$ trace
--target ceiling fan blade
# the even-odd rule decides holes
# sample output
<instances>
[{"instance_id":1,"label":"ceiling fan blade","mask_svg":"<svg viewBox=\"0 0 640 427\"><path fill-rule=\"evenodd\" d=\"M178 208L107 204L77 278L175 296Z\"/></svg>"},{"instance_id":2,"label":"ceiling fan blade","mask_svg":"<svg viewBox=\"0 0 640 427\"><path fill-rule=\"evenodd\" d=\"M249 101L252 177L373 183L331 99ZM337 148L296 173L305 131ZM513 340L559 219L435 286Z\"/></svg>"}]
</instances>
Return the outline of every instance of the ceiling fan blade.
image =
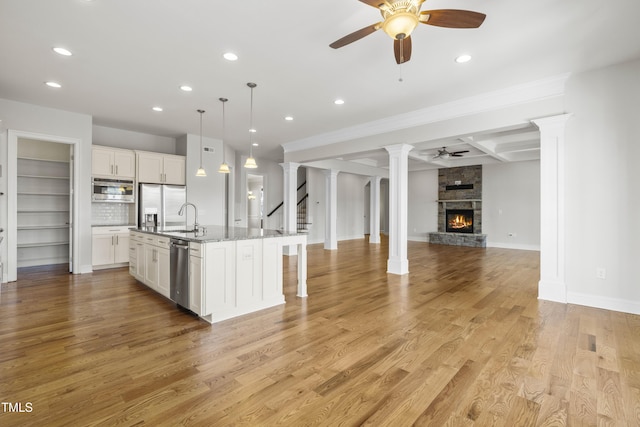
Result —
<instances>
[{"instance_id":1,"label":"ceiling fan blade","mask_svg":"<svg viewBox=\"0 0 640 427\"><path fill-rule=\"evenodd\" d=\"M332 48L337 49L356 41L376 31L381 28L381 24L379 21L378 23L368 26L347 35L334 42L329 45Z\"/></svg>"},{"instance_id":2,"label":"ceiling fan blade","mask_svg":"<svg viewBox=\"0 0 640 427\"><path fill-rule=\"evenodd\" d=\"M424 11L420 13L420 22L430 25L451 28L478 28L483 22L487 15L480 13L466 10L448 9L442 9L440 10L434 10Z\"/></svg>"},{"instance_id":3,"label":"ceiling fan blade","mask_svg":"<svg viewBox=\"0 0 640 427\"><path fill-rule=\"evenodd\" d=\"M459 156L464 153L468 153L470 151L468 150L463 150L459 151L456 151L449 154L453 155L457 155Z\"/></svg>"},{"instance_id":4,"label":"ceiling fan blade","mask_svg":"<svg viewBox=\"0 0 640 427\"><path fill-rule=\"evenodd\" d=\"M411 37L409 36L401 40L395 39L394 42L394 53L397 64L401 64L410 60L412 47Z\"/></svg>"},{"instance_id":5,"label":"ceiling fan blade","mask_svg":"<svg viewBox=\"0 0 640 427\"><path fill-rule=\"evenodd\" d=\"M386 2L383 0L358 0L360 1L363 3L364 3L376 8L380 8L378 7Z\"/></svg>"}]
</instances>

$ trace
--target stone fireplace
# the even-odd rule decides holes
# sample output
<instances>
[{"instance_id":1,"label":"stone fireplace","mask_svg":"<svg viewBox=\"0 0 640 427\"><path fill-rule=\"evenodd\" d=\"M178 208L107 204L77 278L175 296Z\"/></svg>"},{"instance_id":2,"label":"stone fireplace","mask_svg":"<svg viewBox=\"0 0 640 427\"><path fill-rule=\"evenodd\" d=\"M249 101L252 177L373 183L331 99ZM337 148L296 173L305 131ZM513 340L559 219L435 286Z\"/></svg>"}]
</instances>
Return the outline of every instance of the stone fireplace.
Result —
<instances>
[{"instance_id":1,"label":"stone fireplace","mask_svg":"<svg viewBox=\"0 0 640 427\"><path fill-rule=\"evenodd\" d=\"M477 247L486 247L486 235L482 234L482 165L440 169L438 176L438 232L429 234L429 243Z\"/></svg>"}]
</instances>

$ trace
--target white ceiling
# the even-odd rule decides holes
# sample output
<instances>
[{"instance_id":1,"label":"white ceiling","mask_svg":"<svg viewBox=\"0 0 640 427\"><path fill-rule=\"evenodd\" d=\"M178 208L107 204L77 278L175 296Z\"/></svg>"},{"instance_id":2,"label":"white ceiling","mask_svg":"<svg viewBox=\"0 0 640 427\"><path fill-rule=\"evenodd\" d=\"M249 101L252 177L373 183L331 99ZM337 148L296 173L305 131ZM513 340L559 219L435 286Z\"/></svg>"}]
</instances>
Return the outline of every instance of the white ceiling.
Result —
<instances>
[{"instance_id":1,"label":"white ceiling","mask_svg":"<svg viewBox=\"0 0 640 427\"><path fill-rule=\"evenodd\" d=\"M249 103L250 91L246 83L255 81L254 114L255 139L261 145L253 154L281 161L283 156L281 145L388 117L551 76L587 70L640 57L640 29L636 22L640 12L640 0L428 0L421 9L470 9L488 15L480 29L462 30L420 25L413 34L412 60L400 67L394 62L392 40L381 30L338 51L327 45L346 34L382 20L377 10L357 0L328 0L320 1L276 0L215 1L205 0L0 0L0 97L92 115L94 124L172 137L199 132L199 109L205 109L203 136L222 138L220 97L228 97L226 142L242 153L248 152ZM537 131L528 128L492 135L472 136L445 142L450 150L470 150L463 159L433 162L433 154L418 147L411 154L412 169L538 158ZM343 159L384 167L385 156L380 150ZM75 54L64 58L52 52L54 46L65 46ZM474 57L468 64L456 64L453 59L460 53L469 53ZM240 60L230 63L221 57L227 51L235 52ZM51 79L64 85L54 90L42 84ZM178 90L183 83L193 86L193 93ZM162 114L150 110L155 104L164 107ZM345 105L333 105L334 98L345 99ZM291 122L284 121L286 114L295 117Z\"/></svg>"}]
</instances>

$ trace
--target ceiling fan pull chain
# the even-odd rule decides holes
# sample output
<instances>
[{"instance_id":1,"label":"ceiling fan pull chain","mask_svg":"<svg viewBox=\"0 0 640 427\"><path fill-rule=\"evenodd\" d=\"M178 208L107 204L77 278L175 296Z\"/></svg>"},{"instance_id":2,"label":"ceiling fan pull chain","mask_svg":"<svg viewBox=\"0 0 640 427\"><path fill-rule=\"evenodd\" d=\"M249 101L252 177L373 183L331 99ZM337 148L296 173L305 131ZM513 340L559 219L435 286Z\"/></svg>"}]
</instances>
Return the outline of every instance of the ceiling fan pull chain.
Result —
<instances>
[{"instance_id":1,"label":"ceiling fan pull chain","mask_svg":"<svg viewBox=\"0 0 640 427\"><path fill-rule=\"evenodd\" d=\"M399 76L398 80L399 82L403 82L404 80L403 81L402 70L402 64L398 64L399 70Z\"/></svg>"}]
</instances>

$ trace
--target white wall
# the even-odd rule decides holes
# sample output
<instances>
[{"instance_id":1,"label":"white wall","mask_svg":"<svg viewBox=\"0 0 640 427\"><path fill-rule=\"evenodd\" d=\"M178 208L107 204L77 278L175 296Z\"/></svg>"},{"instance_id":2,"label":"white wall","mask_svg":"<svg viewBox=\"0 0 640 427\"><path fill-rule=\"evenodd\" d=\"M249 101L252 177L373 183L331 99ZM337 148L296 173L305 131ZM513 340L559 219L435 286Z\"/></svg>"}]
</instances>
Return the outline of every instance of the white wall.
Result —
<instances>
[{"instance_id":1,"label":"white wall","mask_svg":"<svg viewBox=\"0 0 640 427\"><path fill-rule=\"evenodd\" d=\"M408 235L408 240L428 242L428 232L437 232L437 225L438 205L436 201L438 198L438 170L428 170L411 172L408 175L408 221L407 225Z\"/></svg>"},{"instance_id":2,"label":"white wall","mask_svg":"<svg viewBox=\"0 0 640 427\"><path fill-rule=\"evenodd\" d=\"M2 175L0 179L0 191L6 194L0 198L0 226L6 230L8 229L7 218L8 213L7 198L7 174L16 172L7 170L8 155L7 130L12 130L66 138L79 139L76 153L78 160L79 167L76 171L79 183L76 189L79 202L78 210L79 216L75 219L78 231L78 256L75 262L75 272L88 272L92 271L91 244L91 165L92 120L91 116L2 99L0 99L0 119L2 123L0 130L0 165L2 165ZM2 259L6 262L7 250L7 238L2 243Z\"/></svg>"},{"instance_id":3,"label":"white wall","mask_svg":"<svg viewBox=\"0 0 640 427\"><path fill-rule=\"evenodd\" d=\"M365 188L369 178L367 177L340 172L337 177L337 241L364 238ZM326 192L325 175L322 169L307 168L307 184L309 196L308 205L308 217L310 222L308 240L309 244L324 243L326 205L325 196Z\"/></svg>"},{"instance_id":4,"label":"white wall","mask_svg":"<svg viewBox=\"0 0 640 427\"><path fill-rule=\"evenodd\" d=\"M176 149L176 139L174 138L159 136L143 133L101 126L93 125L93 144L127 149L155 152L170 154L177 154Z\"/></svg>"},{"instance_id":5,"label":"white wall","mask_svg":"<svg viewBox=\"0 0 640 427\"><path fill-rule=\"evenodd\" d=\"M204 225L225 225L224 205L225 187L225 175L217 172L222 160L222 144L221 140L203 137L201 145L214 148L214 152L203 152L202 159L202 165L207 173L207 177L197 177L195 174L200 165L200 135L187 134L176 141L176 152L186 156L186 171L187 201L195 204L198 208L199 224ZM191 224L194 219L192 209L187 209L187 224Z\"/></svg>"},{"instance_id":6,"label":"white wall","mask_svg":"<svg viewBox=\"0 0 640 427\"><path fill-rule=\"evenodd\" d=\"M567 296L569 302L640 314L640 270L637 266L640 255L640 229L637 218L640 212L640 169L637 164L640 157L640 144L637 139L640 134L640 60L572 76L566 84L566 111L573 114L567 123L566 136L565 188L566 232L566 274ZM597 267L607 270L604 280L596 277Z\"/></svg>"},{"instance_id":7,"label":"white wall","mask_svg":"<svg viewBox=\"0 0 640 427\"><path fill-rule=\"evenodd\" d=\"M487 235L487 246L517 249L534 250L540 250L540 164L539 160L531 161L483 165L482 224L482 233Z\"/></svg>"}]
</instances>

